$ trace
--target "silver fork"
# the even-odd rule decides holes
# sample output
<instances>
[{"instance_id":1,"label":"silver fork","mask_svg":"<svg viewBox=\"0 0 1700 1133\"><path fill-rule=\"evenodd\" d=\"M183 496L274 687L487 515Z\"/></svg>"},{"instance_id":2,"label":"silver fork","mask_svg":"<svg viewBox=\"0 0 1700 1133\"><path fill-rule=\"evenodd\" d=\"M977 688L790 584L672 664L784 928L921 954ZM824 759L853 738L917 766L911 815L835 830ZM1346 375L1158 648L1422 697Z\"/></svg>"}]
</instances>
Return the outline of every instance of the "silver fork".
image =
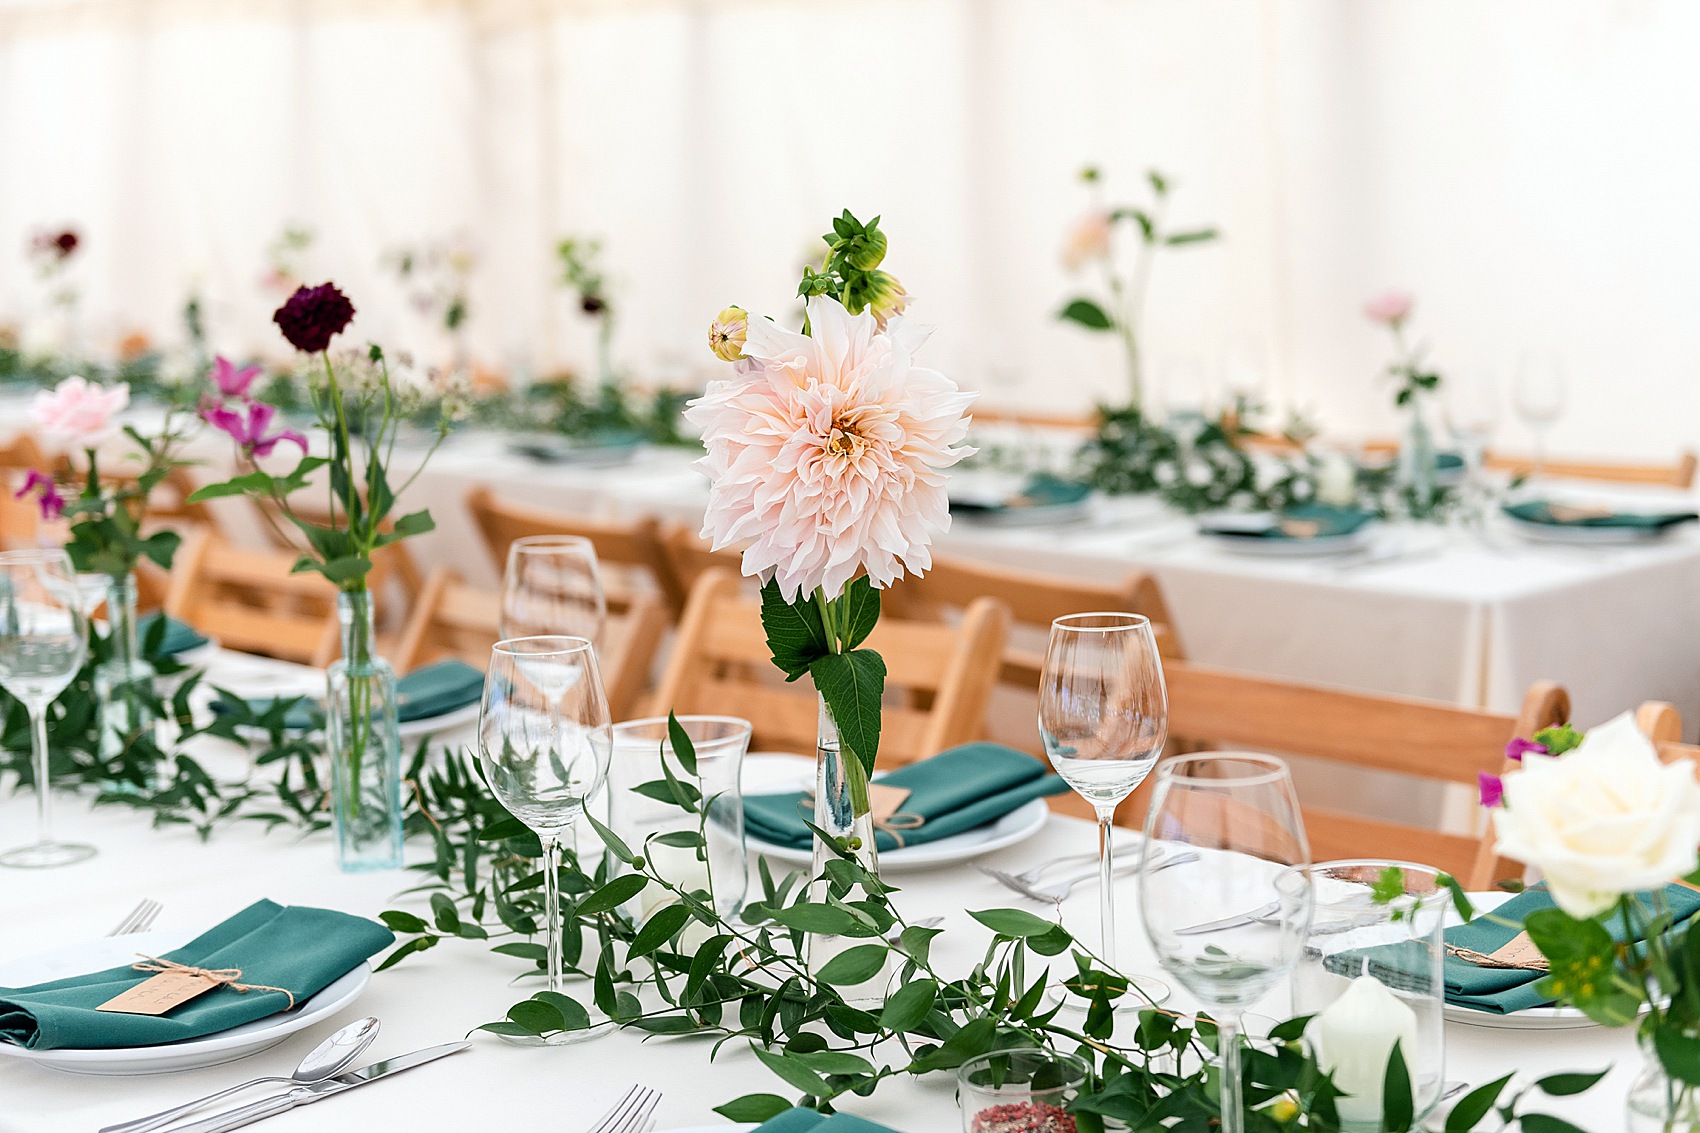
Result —
<instances>
[{"instance_id":1,"label":"silver fork","mask_svg":"<svg viewBox=\"0 0 1700 1133\"><path fill-rule=\"evenodd\" d=\"M144 899L119 922L107 935L112 936L130 935L143 932L150 928L163 908L161 903L151 898Z\"/></svg>"},{"instance_id":2,"label":"silver fork","mask_svg":"<svg viewBox=\"0 0 1700 1133\"><path fill-rule=\"evenodd\" d=\"M661 1096L660 1092L635 1084L623 1098L585 1133L639 1133L652 1116Z\"/></svg>"},{"instance_id":3,"label":"silver fork","mask_svg":"<svg viewBox=\"0 0 1700 1133\"><path fill-rule=\"evenodd\" d=\"M1046 902L1062 901L1077 885L1099 876L1099 869L1094 869L1044 885L1036 885L1021 881L1016 876L989 869L983 870L1008 887L1031 899ZM1199 860L1197 853L1189 850L1165 855L1153 868L1153 872ZM1113 876L1119 876L1137 870L1142 863L1142 856L1136 856L1130 860L1114 865Z\"/></svg>"},{"instance_id":4,"label":"silver fork","mask_svg":"<svg viewBox=\"0 0 1700 1133\"><path fill-rule=\"evenodd\" d=\"M972 863L978 871L1000 879L1012 878L1029 885L1036 883L1043 874L1055 867L1066 863L1095 861L1098 855L1096 851L1062 856L1042 862L1033 868L1017 873L1011 873L986 866L979 862Z\"/></svg>"}]
</instances>

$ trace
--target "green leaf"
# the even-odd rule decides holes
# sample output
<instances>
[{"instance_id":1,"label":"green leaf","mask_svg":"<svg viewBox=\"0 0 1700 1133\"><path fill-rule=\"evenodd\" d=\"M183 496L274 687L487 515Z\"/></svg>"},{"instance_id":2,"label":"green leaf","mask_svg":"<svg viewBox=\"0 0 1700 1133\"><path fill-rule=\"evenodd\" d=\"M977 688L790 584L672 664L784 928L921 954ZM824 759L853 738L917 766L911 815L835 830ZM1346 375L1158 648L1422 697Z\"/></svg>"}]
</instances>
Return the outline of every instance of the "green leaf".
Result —
<instances>
[{"instance_id":1,"label":"green leaf","mask_svg":"<svg viewBox=\"0 0 1700 1133\"><path fill-rule=\"evenodd\" d=\"M619 836L589 813L587 808L581 815L593 828L603 842L619 861L629 865L634 861L636 856Z\"/></svg>"},{"instance_id":2,"label":"green leaf","mask_svg":"<svg viewBox=\"0 0 1700 1133\"><path fill-rule=\"evenodd\" d=\"M1641 998L1622 989L1615 978L1616 945L1603 925L1594 920L1578 920L1555 908L1534 911L1525 918L1523 926L1549 963L1549 973L1540 985L1551 994L1572 1004L1594 1020L1608 1026L1622 1026L1634 1021Z\"/></svg>"},{"instance_id":3,"label":"green leaf","mask_svg":"<svg viewBox=\"0 0 1700 1133\"><path fill-rule=\"evenodd\" d=\"M1652 1036L1655 1050L1661 1064L1671 1077L1690 1085L1700 1085L1700 1039L1684 1034L1678 1026L1667 1023L1655 1029ZM1544 1083L1538 1083L1548 1093L1558 1092L1546 1088Z\"/></svg>"},{"instance_id":4,"label":"green leaf","mask_svg":"<svg viewBox=\"0 0 1700 1133\"><path fill-rule=\"evenodd\" d=\"M654 836L652 841L657 844L674 848L697 848L705 845L704 839L701 833L695 830L681 830L668 832Z\"/></svg>"},{"instance_id":5,"label":"green leaf","mask_svg":"<svg viewBox=\"0 0 1700 1133\"><path fill-rule=\"evenodd\" d=\"M1030 937L1042 937L1058 927L1057 923L1021 910L1003 908L977 911L970 910L970 916L999 935L1018 939Z\"/></svg>"},{"instance_id":6,"label":"green leaf","mask_svg":"<svg viewBox=\"0 0 1700 1133\"><path fill-rule=\"evenodd\" d=\"M930 944L933 938L941 934L943 930L936 928L917 926L909 926L903 930L899 937L898 950L904 954L922 963L929 962Z\"/></svg>"},{"instance_id":7,"label":"green leaf","mask_svg":"<svg viewBox=\"0 0 1700 1133\"><path fill-rule=\"evenodd\" d=\"M1027 938L1026 946L1037 955L1048 957L1062 954L1074 943L1074 937L1060 924L1054 924L1049 932L1040 935Z\"/></svg>"},{"instance_id":8,"label":"green leaf","mask_svg":"<svg viewBox=\"0 0 1700 1133\"><path fill-rule=\"evenodd\" d=\"M845 615L845 639L842 643L843 649L850 650L857 648L865 641L876 625L881 612L881 597L868 576L862 575L853 580L846 589L842 602Z\"/></svg>"},{"instance_id":9,"label":"green leaf","mask_svg":"<svg viewBox=\"0 0 1700 1133\"><path fill-rule=\"evenodd\" d=\"M879 1017L880 1026L901 1033L911 1029L923 1021L931 1010L936 998L937 988L933 979L922 977L902 986L888 999Z\"/></svg>"},{"instance_id":10,"label":"green leaf","mask_svg":"<svg viewBox=\"0 0 1700 1133\"><path fill-rule=\"evenodd\" d=\"M584 916L611 911L639 894L648 885L648 878L639 874L624 874L613 879L577 904L578 916Z\"/></svg>"},{"instance_id":11,"label":"green leaf","mask_svg":"<svg viewBox=\"0 0 1700 1133\"><path fill-rule=\"evenodd\" d=\"M821 1074L858 1075L869 1075L875 1072L873 1065L865 1058L848 1052L828 1050L809 1052L787 1052Z\"/></svg>"},{"instance_id":12,"label":"green leaf","mask_svg":"<svg viewBox=\"0 0 1700 1133\"><path fill-rule=\"evenodd\" d=\"M1165 237L1164 244L1171 246L1178 246L1212 241L1218 237L1219 233L1215 228L1200 229L1171 233Z\"/></svg>"},{"instance_id":13,"label":"green leaf","mask_svg":"<svg viewBox=\"0 0 1700 1133\"><path fill-rule=\"evenodd\" d=\"M408 956L434 947L441 938L433 935L417 937L406 942L398 947L377 966L373 971L383 971L393 966Z\"/></svg>"},{"instance_id":14,"label":"green leaf","mask_svg":"<svg viewBox=\"0 0 1700 1133\"><path fill-rule=\"evenodd\" d=\"M1535 1082L1535 1087L1551 1096L1570 1096L1582 1093L1590 1089L1609 1073L1609 1069L1594 1073L1578 1072L1562 1073L1548 1076ZM1667 1069L1671 1068L1667 1062Z\"/></svg>"},{"instance_id":15,"label":"green leaf","mask_svg":"<svg viewBox=\"0 0 1700 1133\"><path fill-rule=\"evenodd\" d=\"M1502 1092L1514 1075L1509 1074L1497 1080L1476 1088L1470 1092L1455 1105L1448 1115L1445 1126L1446 1133L1466 1133L1477 1125L1492 1109Z\"/></svg>"},{"instance_id":16,"label":"green leaf","mask_svg":"<svg viewBox=\"0 0 1700 1133\"><path fill-rule=\"evenodd\" d=\"M834 1092L819 1074L796 1058L780 1052L764 1050L760 1045L752 1043L752 1050L761 1062L788 1084L805 1093L817 1097L828 1097Z\"/></svg>"},{"instance_id":17,"label":"green leaf","mask_svg":"<svg viewBox=\"0 0 1700 1133\"><path fill-rule=\"evenodd\" d=\"M435 917L436 927L443 932L453 934L458 932L461 922L457 908L453 900L446 894L439 892L431 895L430 901Z\"/></svg>"},{"instance_id":18,"label":"green leaf","mask_svg":"<svg viewBox=\"0 0 1700 1133\"><path fill-rule=\"evenodd\" d=\"M647 955L663 945L682 929L691 918L691 911L687 905L672 902L657 909L644 924L630 945L629 958L634 959Z\"/></svg>"},{"instance_id":19,"label":"green leaf","mask_svg":"<svg viewBox=\"0 0 1700 1133\"><path fill-rule=\"evenodd\" d=\"M765 1122L793 1108L788 1099L772 1094L749 1094L714 1108L714 1112L734 1122L755 1123Z\"/></svg>"},{"instance_id":20,"label":"green leaf","mask_svg":"<svg viewBox=\"0 0 1700 1133\"><path fill-rule=\"evenodd\" d=\"M1058 314L1059 319L1073 322L1088 329L1103 331L1112 329L1114 324L1111 318L1096 302L1083 298L1076 298L1068 303Z\"/></svg>"},{"instance_id":21,"label":"green leaf","mask_svg":"<svg viewBox=\"0 0 1700 1133\"><path fill-rule=\"evenodd\" d=\"M1524 1133L1588 1133L1586 1131L1568 1121L1551 1115L1538 1113L1519 1114L1520 1130Z\"/></svg>"},{"instance_id":22,"label":"green leaf","mask_svg":"<svg viewBox=\"0 0 1700 1133\"><path fill-rule=\"evenodd\" d=\"M1396 1040L1389 1054L1384 1076L1383 1091L1383 1133L1406 1133L1411 1129L1414 1118L1414 1103L1409 1068L1402 1050L1402 1040Z\"/></svg>"},{"instance_id":23,"label":"green leaf","mask_svg":"<svg viewBox=\"0 0 1700 1133\"><path fill-rule=\"evenodd\" d=\"M890 950L883 944L865 944L849 948L833 957L822 967L817 975L818 981L829 986L851 986L869 981L879 973L886 962Z\"/></svg>"},{"instance_id":24,"label":"green leaf","mask_svg":"<svg viewBox=\"0 0 1700 1133\"><path fill-rule=\"evenodd\" d=\"M808 673L812 662L829 654L830 649L819 609L811 596L800 596L796 602L786 602L777 583L770 580L761 589L761 618L773 663L785 674L788 681L793 681Z\"/></svg>"},{"instance_id":25,"label":"green leaf","mask_svg":"<svg viewBox=\"0 0 1700 1133\"><path fill-rule=\"evenodd\" d=\"M816 686L832 713L843 743L871 776L876 761L881 725L881 707L886 669L883 659L872 650L858 649L849 652L825 655L813 661L808 670Z\"/></svg>"},{"instance_id":26,"label":"green leaf","mask_svg":"<svg viewBox=\"0 0 1700 1133\"><path fill-rule=\"evenodd\" d=\"M534 999L527 999L508 1008L507 1016L512 1022L533 1034L542 1034L565 1029L565 1021L561 1013L554 1005Z\"/></svg>"},{"instance_id":27,"label":"green leaf","mask_svg":"<svg viewBox=\"0 0 1700 1133\"><path fill-rule=\"evenodd\" d=\"M846 934L857 926L855 915L841 906L812 903L801 903L785 908L773 910L770 916L773 921L785 927L816 934Z\"/></svg>"},{"instance_id":28,"label":"green leaf","mask_svg":"<svg viewBox=\"0 0 1700 1133\"><path fill-rule=\"evenodd\" d=\"M380 920L395 933L419 933L428 931L429 925L425 920L411 913L391 910L380 913ZM159 622L163 625L163 618Z\"/></svg>"},{"instance_id":29,"label":"green leaf","mask_svg":"<svg viewBox=\"0 0 1700 1133\"><path fill-rule=\"evenodd\" d=\"M576 1000L566 995L551 991L540 991L534 994L533 999L549 1005L555 1009L562 1018L562 1030L587 1030L590 1026L590 1017L587 1009Z\"/></svg>"},{"instance_id":30,"label":"green leaf","mask_svg":"<svg viewBox=\"0 0 1700 1133\"><path fill-rule=\"evenodd\" d=\"M668 719L669 744L676 759L687 774L697 775L697 760L694 744L674 713L669 710Z\"/></svg>"}]
</instances>

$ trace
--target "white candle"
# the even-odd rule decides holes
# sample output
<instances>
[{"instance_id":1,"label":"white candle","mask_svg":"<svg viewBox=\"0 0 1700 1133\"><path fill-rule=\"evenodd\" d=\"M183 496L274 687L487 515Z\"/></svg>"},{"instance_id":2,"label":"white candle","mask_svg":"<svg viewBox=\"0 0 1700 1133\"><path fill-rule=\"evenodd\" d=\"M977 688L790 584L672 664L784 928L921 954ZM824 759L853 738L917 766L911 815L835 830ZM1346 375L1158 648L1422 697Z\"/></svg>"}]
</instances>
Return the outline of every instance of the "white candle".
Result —
<instances>
[{"instance_id":1,"label":"white candle","mask_svg":"<svg viewBox=\"0 0 1700 1133\"><path fill-rule=\"evenodd\" d=\"M1382 1115L1385 1074L1396 1041L1409 1069L1418 1041L1416 1013L1379 981L1365 974L1354 979L1345 992L1311 1022L1307 1031L1322 1070L1332 1073L1335 1086L1347 1095L1336 1102L1341 1122L1379 1127Z\"/></svg>"},{"instance_id":2,"label":"white candle","mask_svg":"<svg viewBox=\"0 0 1700 1133\"><path fill-rule=\"evenodd\" d=\"M1316 498L1319 503L1340 507L1350 506L1355 500L1357 488L1357 471L1351 460L1341 453L1329 453L1322 461L1317 473Z\"/></svg>"}]
</instances>

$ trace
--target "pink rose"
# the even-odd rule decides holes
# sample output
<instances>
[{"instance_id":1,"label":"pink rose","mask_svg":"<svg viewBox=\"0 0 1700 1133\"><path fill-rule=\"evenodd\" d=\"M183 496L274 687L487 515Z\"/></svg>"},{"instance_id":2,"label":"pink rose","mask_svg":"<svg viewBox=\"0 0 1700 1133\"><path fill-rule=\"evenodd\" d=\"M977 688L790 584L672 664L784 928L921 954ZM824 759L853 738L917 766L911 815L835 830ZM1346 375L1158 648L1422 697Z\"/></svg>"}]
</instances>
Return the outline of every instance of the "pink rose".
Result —
<instances>
[{"instance_id":1,"label":"pink rose","mask_svg":"<svg viewBox=\"0 0 1700 1133\"><path fill-rule=\"evenodd\" d=\"M128 383L121 383L109 388L88 382L80 376L66 377L53 391L41 391L36 394L30 412L32 423L51 442L88 449L97 447L118 433L117 415L128 405L130 394Z\"/></svg>"},{"instance_id":2,"label":"pink rose","mask_svg":"<svg viewBox=\"0 0 1700 1133\"><path fill-rule=\"evenodd\" d=\"M1099 208L1089 212L1076 222L1065 241L1062 258L1065 268L1071 272L1077 271L1091 261L1108 259L1111 251L1112 221L1109 213Z\"/></svg>"},{"instance_id":3,"label":"pink rose","mask_svg":"<svg viewBox=\"0 0 1700 1133\"><path fill-rule=\"evenodd\" d=\"M1364 315L1372 321L1396 328L1408 318L1414 306L1414 298L1409 292L1389 291L1374 298L1364 307Z\"/></svg>"}]
</instances>

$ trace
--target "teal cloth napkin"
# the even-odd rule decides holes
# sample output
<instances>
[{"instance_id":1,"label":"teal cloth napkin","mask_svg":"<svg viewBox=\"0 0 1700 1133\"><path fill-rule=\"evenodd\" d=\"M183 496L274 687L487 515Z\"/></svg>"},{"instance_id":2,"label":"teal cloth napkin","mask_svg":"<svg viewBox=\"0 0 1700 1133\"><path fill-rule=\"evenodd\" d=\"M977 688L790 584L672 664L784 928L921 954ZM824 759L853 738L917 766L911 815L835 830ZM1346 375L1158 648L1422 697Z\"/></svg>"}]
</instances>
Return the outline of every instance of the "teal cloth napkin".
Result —
<instances>
[{"instance_id":1,"label":"teal cloth napkin","mask_svg":"<svg viewBox=\"0 0 1700 1133\"><path fill-rule=\"evenodd\" d=\"M1200 524L1200 530L1209 534L1254 539L1304 539L1347 536L1354 533L1374 519L1374 514L1365 510L1313 504L1292 507L1274 515L1268 524L1256 525L1242 523L1205 521ZM1309 532L1312 524L1315 532Z\"/></svg>"},{"instance_id":2,"label":"teal cloth napkin","mask_svg":"<svg viewBox=\"0 0 1700 1133\"><path fill-rule=\"evenodd\" d=\"M1560 517L1554 514L1552 501L1536 500L1505 506L1506 513L1524 522L1563 527L1596 528L1630 528L1656 531L1700 518L1700 514L1692 511L1640 512L1613 512L1609 514Z\"/></svg>"},{"instance_id":3,"label":"teal cloth napkin","mask_svg":"<svg viewBox=\"0 0 1700 1133\"><path fill-rule=\"evenodd\" d=\"M399 722L407 722L434 718L478 702L482 696L484 674L472 666L458 660L450 659L419 669L397 680ZM325 714L321 704L305 697L297 699L285 715L285 727L297 730L308 730L324 726ZM257 698L246 701L255 714L262 714L276 704L278 698Z\"/></svg>"},{"instance_id":4,"label":"teal cloth napkin","mask_svg":"<svg viewBox=\"0 0 1700 1133\"><path fill-rule=\"evenodd\" d=\"M207 645L209 639L187 624L175 619L165 618L166 623L160 654L171 656ZM164 615L159 610L143 616L137 623L138 639L145 643L153 627Z\"/></svg>"},{"instance_id":5,"label":"teal cloth napkin","mask_svg":"<svg viewBox=\"0 0 1700 1133\"><path fill-rule=\"evenodd\" d=\"M871 1122L855 1116L843 1113L827 1116L808 1109L794 1108L773 1118L757 1127L754 1133L897 1133L889 1127Z\"/></svg>"},{"instance_id":6,"label":"teal cloth napkin","mask_svg":"<svg viewBox=\"0 0 1700 1133\"><path fill-rule=\"evenodd\" d=\"M1038 759L1002 745L982 742L956 747L883 776L878 782L912 791L900 811L926 818L924 826L902 832L904 846L913 846L973 829L1001 818L1032 799L1067 791L1066 784ZM796 849L808 849L814 837L802 820L807 809L803 792L747 796L744 801L746 829L752 835L768 843ZM889 832L876 832L877 849L890 852L900 845Z\"/></svg>"},{"instance_id":7,"label":"teal cloth napkin","mask_svg":"<svg viewBox=\"0 0 1700 1133\"><path fill-rule=\"evenodd\" d=\"M216 988L178 1006L162 1017L96 1011L96 1006L152 976L125 966L22 988L0 988L0 1040L34 1049L91 1049L156 1045L215 1033L288 1009L289 998L281 992ZM390 930L370 920L335 911L299 906L287 907L262 899L184 946L159 958L206 969L241 968L240 982L288 988L298 1005L395 941Z\"/></svg>"},{"instance_id":8,"label":"teal cloth napkin","mask_svg":"<svg viewBox=\"0 0 1700 1133\"><path fill-rule=\"evenodd\" d=\"M1014 509L1067 506L1080 503L1086 499L1091 490L1088 484L1063 479L1047 473L1039 473L1031 477L1020 492L996 504L982 500L952 499L949 504L952 511L970 514L984 514L999 513Z\"/></svg>"},{"instance_id":9,"label":"teal cloth napkin","mask_svg":"<svg viewBox=\"0 0 1700 1133\"><path fill-rule=\"evenodd\" d=\"M1491 1013L1503 1014L1550 1005L1553 1001L1534 989L1545 973L1520 969L1485 968L1448 954L1444 964L1447 1002ZM1482 914L1470 923L1445 929L1446 944L1483 953L1491 953L1518 935L1523 919L1537 910L1554 907L1547 889L1537 885L1506 901L1493 911L1491 915L1514 923L1505 926ZM1700 893L1675 883L1665 888L1664 897L1680 926L1700 908ZM1606 926L1615 940L1624 941L1622 919L1613 917ZM1647 903L1649 895L1641 894L1638 899Z\"/></svg>"}]
</instances>

